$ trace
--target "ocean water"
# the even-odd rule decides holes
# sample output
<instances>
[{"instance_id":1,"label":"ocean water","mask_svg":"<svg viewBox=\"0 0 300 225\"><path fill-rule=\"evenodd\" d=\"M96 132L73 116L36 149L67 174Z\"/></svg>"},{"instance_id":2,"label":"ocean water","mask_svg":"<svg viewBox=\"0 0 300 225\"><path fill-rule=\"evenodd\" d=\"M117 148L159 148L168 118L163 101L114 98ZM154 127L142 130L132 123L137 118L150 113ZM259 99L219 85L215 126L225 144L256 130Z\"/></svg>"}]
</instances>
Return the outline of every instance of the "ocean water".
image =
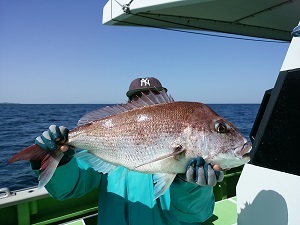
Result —
<instances>
[{"instance_id":1,"label":"ocean water","mask_svg":"<svg viewBox=\"0 0 300 225\"><path fill-rule=\"evenodd\" d=\"M0 188L7 187L11 190L17 190L37 185L37 177L30 168L29 163L25 161L17 162L10 164L6 163L10 157L17 152L30 145L34 144L34 139L47 129L52 124L63 125L70 129L74 128L81 117L91 111L106 106L97 104L0 104ZM248 138L259 108L259 104L213 104L208 105L219 114L231 122Z\"/></svg>"}]
</instances>

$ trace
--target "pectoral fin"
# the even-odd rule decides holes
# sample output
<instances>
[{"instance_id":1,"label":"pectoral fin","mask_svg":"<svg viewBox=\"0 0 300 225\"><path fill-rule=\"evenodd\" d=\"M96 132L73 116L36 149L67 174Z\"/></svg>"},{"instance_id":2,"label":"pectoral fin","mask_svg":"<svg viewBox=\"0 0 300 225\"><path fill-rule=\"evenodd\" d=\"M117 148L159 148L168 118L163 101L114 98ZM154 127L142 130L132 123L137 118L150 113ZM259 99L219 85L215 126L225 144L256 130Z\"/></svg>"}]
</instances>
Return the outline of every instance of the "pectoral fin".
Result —
<instances>
[{"instance_id":1,"label":"pectoral fin","mask_svg":"<svg viewBox=\"0 0 300 225\"><path fill-rule=\"evenodd\" d=\"M176 174L170 174L160 173L156 173L158 174L153 174L153 180L155 184L154 185L154 195L155 199L156 199L165 193L175 178L176 176Z\"/></svg>"},{"instance_id":2,"label":"pectoral fin","mask_svg":"<svg viewBox=\"0 0 300 225\"><path fill-rule=\"evenodd\" d=\"M108 173L112 171L116 168L116 166L111 164L111 163L104 161L92 154L85 150L83 150L74 155L74 157L83 161L86 163L96 171L104 174Z\"/></svg>"},{"instance_id":3,"label":"pectoral fin","mask_svg":"<svg viewBox=\"0 0 300 225\"><path fill-rule=\"evenodd\" d=\"M185 149L180 145L176 145L173 147L174 151L172 153L165 155L162 156L154 159L150 161L146 162L131 169L132 170L136 170L136 169L141 167L145 165L149 165L149 164L157 162L163 160L173 157L175 157L175 159L179 161L183 156L186 150L187 149Z\"/></svg>"}]
</instances>

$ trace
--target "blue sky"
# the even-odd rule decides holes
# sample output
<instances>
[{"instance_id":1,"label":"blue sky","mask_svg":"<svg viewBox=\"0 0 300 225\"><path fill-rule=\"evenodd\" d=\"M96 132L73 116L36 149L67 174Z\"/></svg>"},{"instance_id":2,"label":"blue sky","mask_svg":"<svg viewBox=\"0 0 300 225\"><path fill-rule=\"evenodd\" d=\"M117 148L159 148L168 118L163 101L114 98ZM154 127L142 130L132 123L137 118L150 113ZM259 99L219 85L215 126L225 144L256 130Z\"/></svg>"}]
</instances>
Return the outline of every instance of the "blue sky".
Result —
<instances>
[{"instance_id":1,"label":"blue sky","mask_svg":"<svg viewBox=\"0 0 300 225\"><path fill-rule=\"evenodd\" d=\"M159 78L175 100L192 101L207 103L260 103L265 90L273 87L275 83L289 44L244 41L189 34L152 28L120 27L102 25L102 11L106 1L86 0L51 0L46 1L34 0L0 0L0 102L29 103L124 103L127 99L125 94L128 89L130 82L137 77L153 76Z\"/></svg>"}]
</instances>

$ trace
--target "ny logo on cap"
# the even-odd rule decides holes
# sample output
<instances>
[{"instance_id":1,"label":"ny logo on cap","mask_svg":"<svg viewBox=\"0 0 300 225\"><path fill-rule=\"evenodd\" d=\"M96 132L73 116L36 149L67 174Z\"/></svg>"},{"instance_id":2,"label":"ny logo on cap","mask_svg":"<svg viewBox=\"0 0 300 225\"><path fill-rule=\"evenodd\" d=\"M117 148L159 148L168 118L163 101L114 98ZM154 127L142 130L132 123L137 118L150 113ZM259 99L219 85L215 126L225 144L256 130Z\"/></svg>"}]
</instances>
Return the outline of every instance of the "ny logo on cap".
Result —
<instances>
[{"instance_id":1,"label":"ny logo on cap","mask_svg":"<svg viewBox=\"0 0 300 225\"><path fill-rule=\"evenodd\" d=\"M148 86L146 85L150 86L150 80L147 78L142 78L140 81L140 86L144 86L142 85L146 86Z\"/></svg>"}]
</instances>

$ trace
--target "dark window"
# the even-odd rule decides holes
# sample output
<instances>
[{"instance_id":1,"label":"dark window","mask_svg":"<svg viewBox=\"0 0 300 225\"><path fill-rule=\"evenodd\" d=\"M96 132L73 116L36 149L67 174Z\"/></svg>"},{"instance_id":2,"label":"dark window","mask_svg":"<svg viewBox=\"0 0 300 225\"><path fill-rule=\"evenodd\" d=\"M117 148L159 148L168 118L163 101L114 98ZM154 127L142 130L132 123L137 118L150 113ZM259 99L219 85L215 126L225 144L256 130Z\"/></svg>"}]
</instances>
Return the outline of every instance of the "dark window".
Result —
<instances>
[{"instance_id":1,"label":"dark window","mask_svg":"<svg viewBox=\"0 0 300 225\"><path fill-rule=\"evenodd\" d=\"M290 173L300 175L300 69L280 72L274 88L266 92L252 130L249 138L253 141L253 148L251 154L251 163L255 165Z\"/></svg>"}]
</instances>

